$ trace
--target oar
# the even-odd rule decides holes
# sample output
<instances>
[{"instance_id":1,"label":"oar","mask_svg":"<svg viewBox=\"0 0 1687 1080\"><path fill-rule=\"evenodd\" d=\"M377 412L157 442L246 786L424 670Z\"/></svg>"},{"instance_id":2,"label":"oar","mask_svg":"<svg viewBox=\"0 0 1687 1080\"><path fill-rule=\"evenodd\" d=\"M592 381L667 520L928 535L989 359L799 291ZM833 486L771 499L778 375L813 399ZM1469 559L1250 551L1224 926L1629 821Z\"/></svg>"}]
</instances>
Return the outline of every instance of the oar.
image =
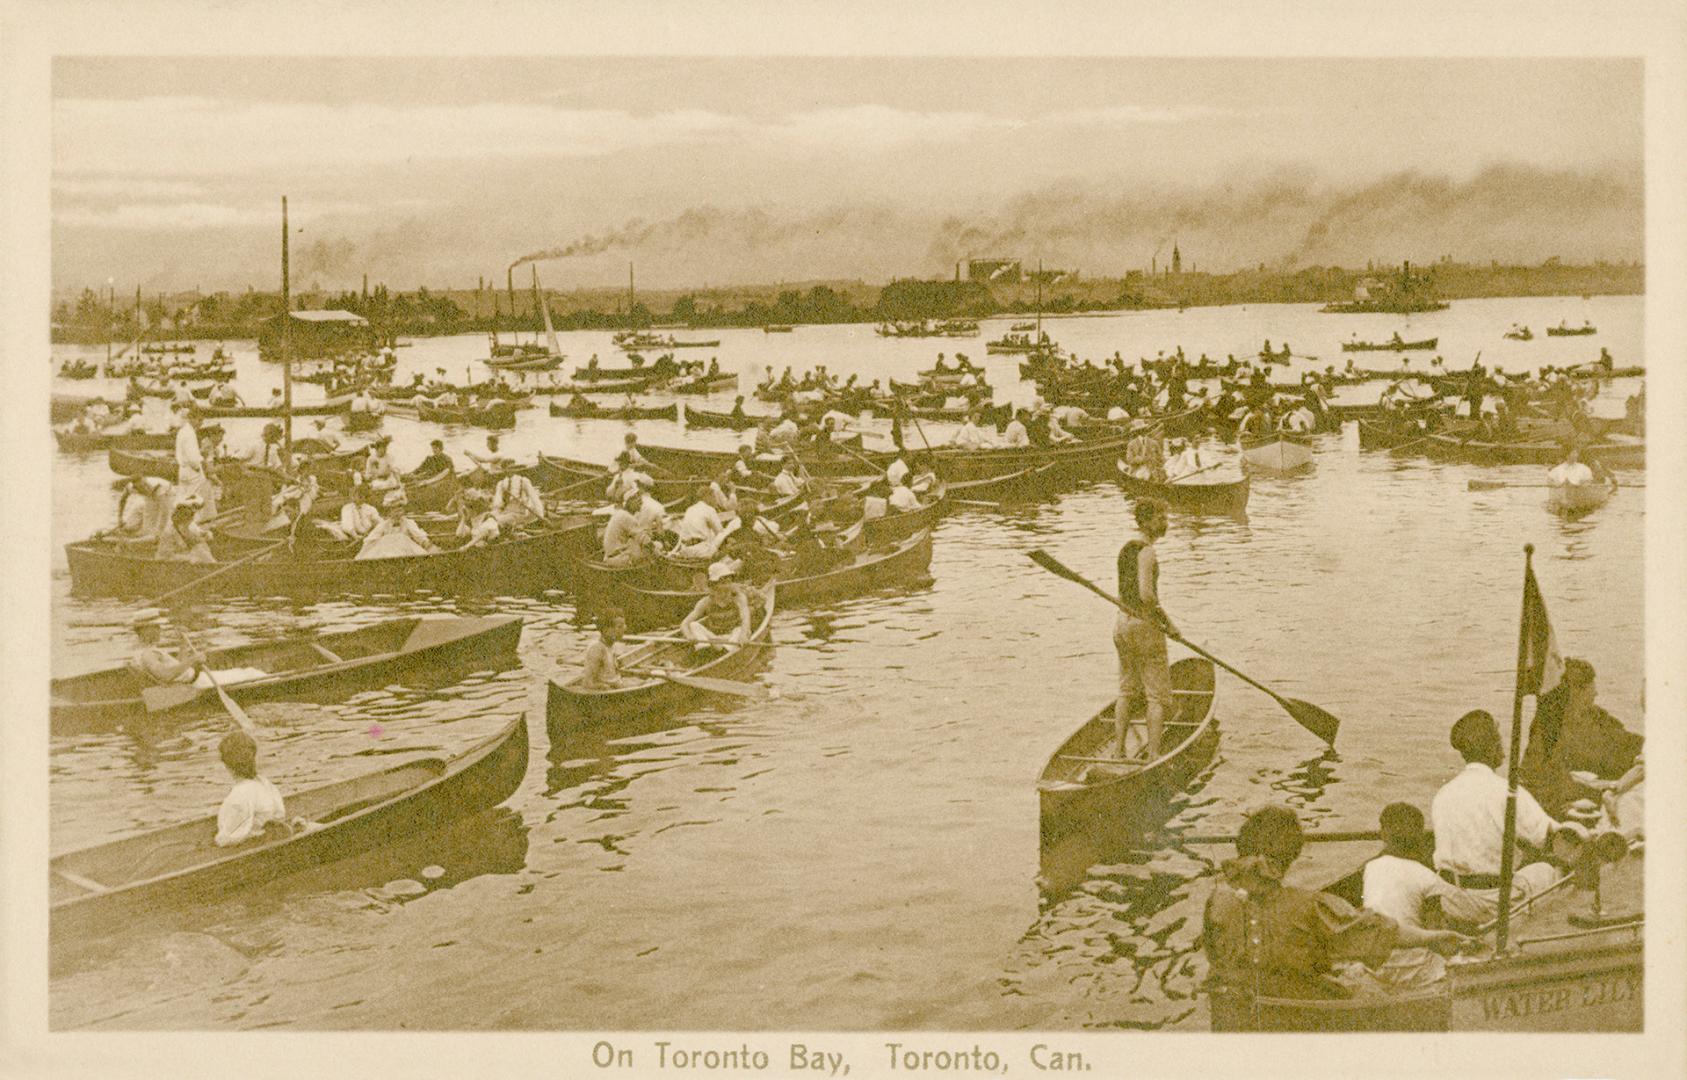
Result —
<instances>
[{"instance_id":1,"label":"oar","mask_svg":"<svg viewBox=\"0 0 1687 1080\"><path fill-rule=\"evenodd\" d=\"M252 562L286 545L289 541L283 540L268 545L234 561L224 564L213 571L155 597L144 603L142 607L157 607L164 601L200 585L229 571Z\"/></svg>"},{"instance_id":2,"label":"oar","mask_svg":"<svg viewBox=\"0 0 1687 1080\"><path fill-rule=\"evenodd\" d=\"M1220 467L1225 463L1221 461L1212 464L1181 475L1175 478L1168 479L1165 483L1169 485L1178 483L1189 478L1212 470Z\"/></svg>"},{"instance_id":3,"label":"oar","mask_svg":"<svg viewBox=\"0 0 1687 1080\"><path fill-rule=\"evenodd\" d=\"M1162 632L1208 660L1270 696L1298 723L1320 739L1333 746L1340 722L1338 718L1316 705L1302 700L1283 696L1181 636L1162 627ZM1147 617L1103 590L1044 551L1038 549L1028 553L1029 558L1040 566L1087 589L1123 610L1140 618Z\"/></svg>"}]
</instances>

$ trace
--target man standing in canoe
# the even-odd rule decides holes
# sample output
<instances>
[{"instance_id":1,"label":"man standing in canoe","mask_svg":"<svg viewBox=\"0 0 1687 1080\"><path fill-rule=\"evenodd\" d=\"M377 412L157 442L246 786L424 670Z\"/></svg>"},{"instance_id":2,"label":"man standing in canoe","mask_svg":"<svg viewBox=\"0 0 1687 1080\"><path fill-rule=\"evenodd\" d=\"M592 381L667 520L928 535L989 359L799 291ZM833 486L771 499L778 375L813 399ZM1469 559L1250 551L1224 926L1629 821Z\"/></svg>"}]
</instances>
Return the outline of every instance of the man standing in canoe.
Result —
<instances>
[{"instance_id":1,"label":"man standing in canoe","mask_svg":"<svg viewBox=\"0 0 1687 1080\"><path fill-rule=\"evenodd\" d=\"M1170 711L1172 700L1165 634L1178 632L1160 604L1158 592L1158 560L1155 542L1167 533L1166 505L1158 499L1139 499L1134 512L1138 532L1121 547L1117 559L1119 599L1126 609L1117 616L1113 639L1119 659L1119 694L1115 709L1116 736L1111 755L1121 759L1148 762L1158 753L1165 717ZM1126 755L1126 731L1135 701L1144 701L1145 738L1138 754L1131 758Z\"/></svg>"}]
</instances>

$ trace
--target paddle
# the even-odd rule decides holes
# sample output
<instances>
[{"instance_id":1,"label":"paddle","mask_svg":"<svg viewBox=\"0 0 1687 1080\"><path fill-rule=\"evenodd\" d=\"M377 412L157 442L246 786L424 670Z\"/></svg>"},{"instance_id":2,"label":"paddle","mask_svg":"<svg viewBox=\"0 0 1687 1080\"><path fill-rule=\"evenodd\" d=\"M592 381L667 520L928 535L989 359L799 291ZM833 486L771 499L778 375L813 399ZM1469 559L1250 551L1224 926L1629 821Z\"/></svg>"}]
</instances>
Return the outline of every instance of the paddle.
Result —
<instances>
[{"instance_id":1,"label":"paddle","mask_svg":"<svg viewBox=\"0 0 1687 1080\"><path fill-rule=\"evenodd\" d=\"M261 548L232 562L224 564L213 571L155 597L143 604L143 607L157 607L165 600L176 596L236 568L252 562L263 556L271 553L279 548L287 545L288 540L281 540Z\"/></svg>"},{"instance_id":2,"label":"paddle","mask_svg":"<svg viewBox=\"0 0 1687 1080\"><path fill-rule=\"evenodd\" d=\"M1271 697L1293 719L1311 733L1333 746L1340 722L1338 718L1313 703L1283 696L1181 636L1161 627L1166 635ZM1038 549L1028 553L1029 558L1040 566L1087 589L1123 610L1138 617L1144 616L1055 559L1045 551Z\"/></svg>"},{"instance_id":3,"label":"paddle","mask_svg":"<svg viewBox=\"0 0 1687 1080\"><path fill-rule=\"evenodd\" d=\"M765 687L756 684L736 682L732 680L686 675L652 669L651 674L677 684L703 691L759 701L767 700L769 695Z\"/></svg>"}]
</instances>

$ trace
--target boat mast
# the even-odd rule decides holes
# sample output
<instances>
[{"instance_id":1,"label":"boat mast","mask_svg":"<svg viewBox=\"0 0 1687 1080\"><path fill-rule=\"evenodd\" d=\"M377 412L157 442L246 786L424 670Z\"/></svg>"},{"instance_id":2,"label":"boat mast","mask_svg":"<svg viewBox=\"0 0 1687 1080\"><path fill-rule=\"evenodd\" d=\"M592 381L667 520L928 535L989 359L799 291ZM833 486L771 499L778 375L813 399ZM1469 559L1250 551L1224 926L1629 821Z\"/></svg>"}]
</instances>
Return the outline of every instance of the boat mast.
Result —
<instances>
[{"instance_id":1,"label":"boat mast","mask_svg":"<svg viewBox=\"0 0 1687 1080\"><path fill-rule=\"evenodd\" d=\"M287 197L283 196L281 201L282 211L282 236L281 257L282 279L282 309L280 327L280 346L283 364L283 461L290 465L292 458L292 370L289 346L289 324L291 320Z\"/></svg>"},{"instance_id":2,"label":"boat mast","mask_svg":"<svg viewBox=\"0 0 1687 1080\"><path fill-rule=\"evenodd\" d=\"M633 263L629 260L629 283L628 306L628 326L629 330L635 329L634 310L635 299L634 288L634 268Z\"/></svg>"},{"instance_id":3,"label":"boat mast","mask_svg":"<svg viewBox=\"0 0 1687 1080\"><path fill-rule=\"evenodd\" d=\"M1042 312L1041 308L1042 260L1039 259L1036 283L1036 305L1037 309L1036 324L1036 344L1040 346L1042 339L1041 322Z\"/></svg>"},{"instance_id":4,"label":"boat mast","mask_svg":"<svg viewBox=\"0 0 1687 1080\"><path fill-rule=\"evenodd\" d=\"M507 289L509 297L512 322L514 321L516 314L515 294L513 288L513 264L507 268ZM520 342L518 325L512 330L514 345L519 346Z\"/></svg>"}]
</instances>

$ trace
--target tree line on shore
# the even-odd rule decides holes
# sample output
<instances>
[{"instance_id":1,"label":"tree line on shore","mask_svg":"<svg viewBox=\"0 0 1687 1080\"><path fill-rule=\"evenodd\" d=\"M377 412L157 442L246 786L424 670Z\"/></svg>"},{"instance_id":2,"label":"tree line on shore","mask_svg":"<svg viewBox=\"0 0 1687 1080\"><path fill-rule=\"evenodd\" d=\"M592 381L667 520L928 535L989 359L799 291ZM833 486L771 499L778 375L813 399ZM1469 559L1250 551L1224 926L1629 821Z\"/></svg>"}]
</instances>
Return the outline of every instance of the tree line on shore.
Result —
<instances>
[{"instance_id":1,"label":"tree line on shore","mask_svg":"<svg viewBox=\"0 0 1687 1080\"><path fill-rule=\"evenodd\" d=\"M805 289L772 287L683 292L652 308L643 300L612 302L605 294L546 293L553 321L558 330L602 330L677 325L705 328L757 327L774 324L878 323L1029 314L1039 309L1050 314L1255 303L1320 303L1351 298L1355 288L1384 271L1311 266L1293 272L1263 268L1226 274L1132 272L1121 278L1066 279L1044 288L1039 298L1026 284L1006 285L967 280L899 279L872 290L817 284ZM96 344L109 339L254 338L262 321L281 311L280 293L255 291L152 298L134 306L118 304L113 297L85 288L78 297L54 306L53 340ZM479 292L395 291L379 286L334 294L311 290L295 296L295 307L345 310L364 316L382 335L424 336L482 332L539 332L543 323L537 310L522 292L494 314L480 302ZM1644 291L1644 267L1638 264L1565 265L1554 259L1535 266L1438 262L1428 269L1432 288L1443 299L1525 295L1638 294Z\"/></svg>"}]
</instances>

